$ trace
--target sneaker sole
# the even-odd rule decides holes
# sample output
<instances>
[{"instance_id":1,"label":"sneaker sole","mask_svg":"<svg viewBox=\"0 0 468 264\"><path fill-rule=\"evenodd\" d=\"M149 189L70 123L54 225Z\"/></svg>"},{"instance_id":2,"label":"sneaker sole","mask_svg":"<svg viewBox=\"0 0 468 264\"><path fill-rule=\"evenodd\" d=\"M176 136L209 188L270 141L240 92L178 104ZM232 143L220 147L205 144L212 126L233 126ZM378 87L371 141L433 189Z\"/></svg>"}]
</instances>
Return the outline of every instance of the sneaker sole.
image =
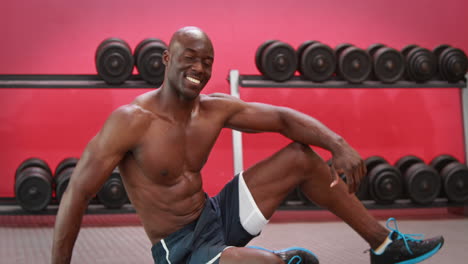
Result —
<instances>
[{"instance_id":1,"label":"sneaker sole","mask_svg":"<svg viewBox=\"0 0 468 264\"><path fill-rule=\"evenodd\" d=\"M258 249L263 250L274 253L278 253L285 252L291 250L295 250L304 251L312 255L318 260L318 257L314 253L307 249L299 247L292 247L276 251L271 250L256 246L248 246L248 248Z\"/></svg>"},{"instance_id":2,"label":"sneaker sole","mask_svg":"<svg viewBox=\"0 0 468 264\"><path fill-rule=\"evenodd\" d=\"M439 251L442 246L442 243L440 243L437 247L430 251L425 254L413 259L395 263L396 264L413 264L418 263L422 261L427 259L432 256Z\"/></svg>"}]
</instances>

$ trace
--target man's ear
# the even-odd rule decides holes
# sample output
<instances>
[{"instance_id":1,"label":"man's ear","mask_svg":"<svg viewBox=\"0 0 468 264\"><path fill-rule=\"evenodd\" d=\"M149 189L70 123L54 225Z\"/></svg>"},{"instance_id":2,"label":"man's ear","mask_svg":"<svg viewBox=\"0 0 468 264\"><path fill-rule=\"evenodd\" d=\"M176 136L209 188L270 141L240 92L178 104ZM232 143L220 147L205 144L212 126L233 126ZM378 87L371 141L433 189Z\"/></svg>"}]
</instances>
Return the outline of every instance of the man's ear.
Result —
<instances>
[{"instance_id":1,"label":"man's ear","mask_svg":"<svg viewBox=\"0 0 468 264\"><path fill-rule=\"evenodd\" d=\"M170 55L169 57L169 51L167 50L166 49L163 53L163 63L166 67L167 66L169 59Z\"/></svg>"}]
</instances>

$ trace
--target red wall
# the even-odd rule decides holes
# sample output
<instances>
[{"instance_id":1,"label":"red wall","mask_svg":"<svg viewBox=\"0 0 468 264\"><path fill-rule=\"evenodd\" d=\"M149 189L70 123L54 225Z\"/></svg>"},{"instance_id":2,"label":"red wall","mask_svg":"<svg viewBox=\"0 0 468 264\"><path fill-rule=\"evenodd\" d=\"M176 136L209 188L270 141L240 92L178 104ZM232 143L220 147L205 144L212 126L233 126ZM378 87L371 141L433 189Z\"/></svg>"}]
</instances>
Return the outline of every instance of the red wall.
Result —
<instances>
[{"instance_id":1,"label":"red wall","mask_svg":"<svg viewBox=\"0 0 468 264\"><path fill-rule=\"evenodd\" d=\"M468 52L468 36L465 32L468 2L461 0L448 0L444 1L418 0L375 1L369 0L342 1L334 0L323 1L303 0L290 1L256 0L157 1L91 0L71 1L49 0L5 1L1 4L0 28L0 74L94 74L94 51L100 41L109 36L123 37L133 47L145 37L158 37L167 42L174 31L185 25L199 26L209 34L214 44L216 57L212 80L206 87L205 93L220 92L230 93L226 79L229 69L239 69L242 74L255 74L254 56L257 46L267 39L281 39L296 47L308 39L318 40L333 46L343 42L349 42L364 48L377 41L399 49L406 45L415 43L430 49L445 42ZM293 107L314 116L342 135L365 157L375 154L383 155L391 162L406 154L416 154L428 161L438 154L449 153L460 159L465 160L460 98L458 89L268 89L241 88L241 97L246 100L271 103ZM99 129L110 112L146 90L140 89L0 89L0 180L0 197L13 197L14 171L23 160L34 155L43 158L54 168L63 157L80 155L87 142ZM211 194L216 193L233 174L231 132L225 131L221 136L204 171L205 189ZM245 166L250 166L289 142L277 135L244 135ZM330 158L327 152L318 150L326 158Z\"/></svg>"}]
</instances>

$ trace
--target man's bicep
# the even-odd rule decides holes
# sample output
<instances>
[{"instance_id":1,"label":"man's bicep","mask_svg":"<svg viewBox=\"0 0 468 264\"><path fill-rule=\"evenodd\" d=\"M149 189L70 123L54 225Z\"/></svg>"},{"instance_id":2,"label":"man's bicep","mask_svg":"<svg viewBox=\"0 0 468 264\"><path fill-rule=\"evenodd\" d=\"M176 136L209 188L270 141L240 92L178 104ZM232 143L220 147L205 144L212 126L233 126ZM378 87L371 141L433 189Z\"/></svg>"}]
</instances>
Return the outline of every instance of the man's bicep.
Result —
<instances>
[{"instance_id":1,"label":"man's bicep","mask_svg":"<svg viewBox=\"0 0 468 264\"><path fill-rule=\"evenodd\" d=\"M105 148L105 145L101 142L99 142L99 137L95 136L88 144L71 176L69 185L76 193L74 194L82 195L89 200L98 191L114 169L123 156L111 150L113 148Z\"/></svg>"},{"instance_id":2,"label":"man's bicep","mask_svg":"<svg viewBox=\"0 0 468 264\"><path fill-rule=\"evenodd\" d=\"M132 121L134 117L130 114L125 112L125 110L116 110L105 123L103 127L93 139L88 143L78 164L74 172L70 183L78 190L86 195L94 195L99 189L114 169L123 158L126 153L136 144L139 134L138 129Z\"/></svg>"},{"instance_id":3,"label":"man's bicep","mask_svg":"<svg viewBox=\"0 0 468 264\"><path fill-rule=\"evenodd\" d=\"M229 128L246 132L281 132L284 127L283 112L286 110L281 107L260 103L246 103L244 102L230 117L227 121L225 126Z\"/></svg>"}]
</instances>

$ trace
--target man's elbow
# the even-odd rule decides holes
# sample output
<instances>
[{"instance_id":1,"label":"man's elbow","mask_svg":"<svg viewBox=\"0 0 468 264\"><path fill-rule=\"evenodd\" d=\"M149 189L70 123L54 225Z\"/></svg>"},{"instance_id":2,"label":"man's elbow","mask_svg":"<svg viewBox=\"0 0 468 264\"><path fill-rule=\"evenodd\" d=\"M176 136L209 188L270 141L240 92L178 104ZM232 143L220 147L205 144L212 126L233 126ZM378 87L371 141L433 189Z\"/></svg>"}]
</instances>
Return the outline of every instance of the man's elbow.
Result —
<instances>
[{"instance_id":1,"label":"man's elbow","mask_svg":"<svg viewBox=\"0 0 468 264\"><path fill-rule=\"evenodd\" d=\"M87 190L78 186L74 185L68 185L64 193L62 200L68 201L73 204L86 205L88 204L91 199L95 196L95 193L89 190Z\"/></svg>"}]
</instances>

